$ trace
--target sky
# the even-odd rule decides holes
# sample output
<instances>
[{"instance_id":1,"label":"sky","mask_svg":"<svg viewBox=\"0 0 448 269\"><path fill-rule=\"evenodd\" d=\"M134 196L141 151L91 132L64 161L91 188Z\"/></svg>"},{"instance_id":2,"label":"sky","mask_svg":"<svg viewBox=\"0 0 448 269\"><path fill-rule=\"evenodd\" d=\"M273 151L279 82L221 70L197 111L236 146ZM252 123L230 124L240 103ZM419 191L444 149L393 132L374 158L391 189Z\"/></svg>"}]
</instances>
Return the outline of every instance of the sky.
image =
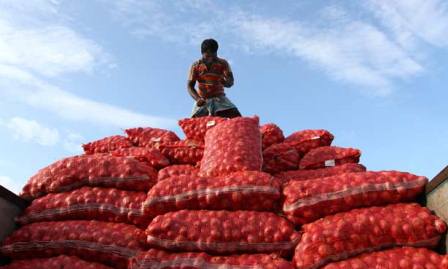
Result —
<instances>
[{"instance_id":1,"label":"sky","mask_svg":"<svg viewBox=\"0 0 448 269\"><path fill-rule=\"evenodd\" d=\"M122 134L126 127L146 126L172 129L182 136L176 120L189 117L193 103L186 90L186 82L189 66L200 57L200 44L204 38L215 38L220 43L219 56L228 60L234 72L235 85L225 92L244 115L259 115L262 123L274 122L280 126L286 135L302 129L327 129L335 135L334 145L359 148L362 152L361 162L371 170L401 170L433 178L448 162L448 130L446 104L448 97L448 2L436 0L371 0L359 1L327 0L275 1L141 0L30 0L26 1L0 0L0 184L18 193L29 177L42 168L61 158L82 153L80 144L111 135Z\"/></svg>"}]
</instances>

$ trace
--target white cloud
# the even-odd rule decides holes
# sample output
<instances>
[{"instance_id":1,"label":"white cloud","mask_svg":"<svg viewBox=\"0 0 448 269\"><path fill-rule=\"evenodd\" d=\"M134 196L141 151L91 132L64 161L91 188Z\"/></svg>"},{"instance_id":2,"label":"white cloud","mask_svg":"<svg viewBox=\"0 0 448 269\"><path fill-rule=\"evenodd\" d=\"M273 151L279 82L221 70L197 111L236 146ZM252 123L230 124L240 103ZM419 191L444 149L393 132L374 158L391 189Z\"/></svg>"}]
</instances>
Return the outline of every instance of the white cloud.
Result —
<instances>
[{"instance_id":1,"label":"white cloud","mask_svg":"<svg viewBox=\"0 0 448 269\"><path fill-rule=\"evenodd\" d=\"M377 94L385 94L390 91L393 78L403 78L414 75L422 71L422 66L410 57L407 53L386 37L383 33L373 26L362 22L356 22L346 23L330 29L308 28L306 29L296 22L277 20L268 20L257 17L240 21L239 32L250 42L255 43L257 48L267 49L286 52L305 60L315 67L324 69L328 74L337 79L373 89Z\"/></svg>"},{"instance_id":2,"label":"white cloud","mask_svg":"<svg viewBox=\"0 0 448 269\"><path fill-rule=\"evenodd\" d=\"M138 113L119 107L95 101L78 96L63 90L57 87L31 77L27 77L26 75L19 72L17 76L25 78L20 81L14 80L4 81L0 80L0 86L5 97L20 101L34 107L49 111L65 119L121 128L140 126L169 127L175 125L175 121L167 118L154 116ZM2 70L0 67L0 77Z\"/></svg>"},{"instance_id":3,"label":"white cloud","mask_svg":"<svg viewBox=\"0 0 448 269\"><path fill-rule=\"evenodd\" d=\"M175 124L174 120L134 112L127 109L82 97L69 92L54 85L51 81L53 77L68 73L83 72L93 72L96 65L115 67L114 63L110 62L110 58L99 45L67 26L58 11L58 1L40 0L30 1L29 5L16 1L8 0L0 4L3 9L0 15L0 96L9 100L18 101L37 108L49 111L65 119L119 127L126 127L142 125L148 125L158 127L167 127ZM22 14L27 14L28 20L21 19Z\"/></svg>"},{"instance_id":4,"label":"white cloud","mask_svg":"<svg viewBox=\"0 0 448 269\"><path fill-rule=\"evenodd\" d=\"M42 125L36 121L23 118L19 117L14 117L9 120L3 123L12 133L15 139L26 142L35 142L43 146L52 146L58 143L60 138L59 133L57 129L49 128Z\"/></svg>"},{"instance_id":5,"label":"white cloud","mask_svg":"<svg viewBox=\"0 0 448 269\"><path fill-rule=\"evenodd\" d=\"M381 0L370 0L368 6L372 12L376 15L385 26L391 30L396 37L398 42L404 46L407 47L415 42L415 39L420 39L430 44L441 47L448 45L448 2L437 0L427 0L423 1L417 0L397 0L393 1Z\"/></svg>"},{"instance_id":6,"label":"white cloud","mask_svg":"<svg viewBox=\"0 0 448 269\"><path fill-rule=\"evenodd\" d=\"M310 64L312 67L323 70L334 79L355 85L369 92L382 95L387 94L392 90L397 79L405 79L415 76L424 71L424 66L409 51L397 44L395 39L370 22L352 14L342 6L335 5L326 7L316 12L315 20L311 22L306 22L300 19L289 19L261 16L233 6L219 6L212 2L206 1L199 6L193 2L181 4L175 7L162 1L140 2L128 0L116 2L116 10L124 24L141 37L154 37L181 44L197 42L203 37L213 34L238 43L243 51L251 53L278 53L291 55ZM202 29L203 22L207 22L206 26Z\"/></svg>"},{"instance_id":7,"label":"white cloud","mask_svg":"<svg viewBox=\"0 0 448 269\"><path fill-rule=\"evenodd\" d=\"M69 133L68 134L63 141L63 145L64 149L71 153L75 154L79 154L83 152L81 145L85 142L85 138L81 135L77 133L71 133L73 132Z\"/></svg>"},{"instance_id":8,"label":"white cloud","mask_svg":"<svg viewBox=\"0 0 448 269\"><path fill-rule=\"evenodd\" d=\"M169 42L196 44L198 39L202 39L213 35L217 33L216 29L221 22L204 17L204 13L213 16L216 14L215 5L212 1L204 0L197 0L179 1L173 2L156 0L152 1L124 0L114 1L114 15L122 22L124 26L130 29L131 33L140 38L153 37L160 38ZM226 27L223 25L222 30Z\"/></svg>"},{"instance_id":9,"label":"white cloud","mask_svg":"<svg viewBox=\"0 0 448 269\"><path fill-rule=\"evenodd\" d=\"M22 189L22 183L18 182L7 176L0 176L0 185L8 189L16 194L19 194Z\"/></svg>"},{"instance_id":10,"label":"white cloud","mask_svg":"<svg viewBox=\"0 0 448 269\"><path fill-rule=\"evenodd\" d=\"M101 48L93 42L84 38L69 28L62 26L46 26L42 28L23 28L12 25L6 21L0 19L0 64L23 68L43 76L55 76L63 73L76 72L90 72L96 63L106 61L106 57Z\"/></svg>"},{"instance_id":11,"label":"white cloud","mask_svg":"<svg viewBox=\"0 0 448 269\"><path fill-rule=\"evenodd\" d=\"M40 75L49 76L54 76L65 73L76 72L91 72L96 65L110 62L110 56L105 53L102 48L93 41L84 37L69 27L65 21L69 21L63 15L59 13L59 2L52 0L31 0L26 2L10 0L3 0L0 3L1 14L0 12L0 65L4 65L19 68L25 71Z\"/></svg>"},{"instance_id":12,"label":"white cloud","mask_svg":"<svg viewBox=\"0 0 448 269\"><path fill-rule=\"evenodd\" d=\"M28 119L20 117L14 117L8 120L0 119L0 127L5 127L15 139L21 142L34 143L44 146L60 146L68 152L75 154L79 154L83 152L81 145L86 142L86 139L79 133L71 131L60 132L58 129L45 126L35 120ZM7 161L0 159L0 166L9 166L12 164Z\"/></svg>"},{"instance_id":13,"label":"white cloud","mask_svg":"<svg viewBox=\"0 0 448 269\"><path fill-rule=\"evenodd\" d=\"M1 17L2 17L10 21L14 21L21 24L25 24L29 23L36 24L41 24L43 19L45 21L50 20L56 20L55 14L56 15L60 16L58 9L59 1L55 0L29 0L25 1L7 0L2 0L0 3L0 10L2 10Z\"/></svg>"}]
</instances>

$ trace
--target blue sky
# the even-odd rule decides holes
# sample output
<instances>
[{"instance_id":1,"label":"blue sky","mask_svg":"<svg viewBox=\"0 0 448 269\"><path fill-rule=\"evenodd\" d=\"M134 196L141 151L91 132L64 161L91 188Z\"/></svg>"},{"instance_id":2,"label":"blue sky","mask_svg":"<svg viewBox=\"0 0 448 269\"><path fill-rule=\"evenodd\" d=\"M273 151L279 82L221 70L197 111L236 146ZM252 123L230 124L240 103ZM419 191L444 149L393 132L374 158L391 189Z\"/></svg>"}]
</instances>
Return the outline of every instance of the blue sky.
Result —
<instances>
[{"instance_id":1,"label":"blue sky","mask_svg":"<svg viewBox=\"0 0 448 269\"><path fill-rule=\"evenodd\" d=\"M199 45L204 38L213 37L220 42L219 54L231 63L235 76L235 85L226 92L245 115L258 114L263 122L275 122L288 134L296 130L311 128L326 128L336 135L334 145L358 147L363 151L362 162L371 170L396 169L432 177L447 164L448 132L446 107L448 78L448 3L436 0L419 1L415 0L317 1L223 1L191 0L181 1L91 0L87 1L39 0L26 1L0 0L0 147L0 184L18 192L28 178L41 168L60 158L80 153L80 144L109 135L120 134L124 128L134 126L149 126L173 129L180 133L176 120L190 115L192 101L186 91L186 76L191 63L199 57Z\"/></svg>"}]
</instances>

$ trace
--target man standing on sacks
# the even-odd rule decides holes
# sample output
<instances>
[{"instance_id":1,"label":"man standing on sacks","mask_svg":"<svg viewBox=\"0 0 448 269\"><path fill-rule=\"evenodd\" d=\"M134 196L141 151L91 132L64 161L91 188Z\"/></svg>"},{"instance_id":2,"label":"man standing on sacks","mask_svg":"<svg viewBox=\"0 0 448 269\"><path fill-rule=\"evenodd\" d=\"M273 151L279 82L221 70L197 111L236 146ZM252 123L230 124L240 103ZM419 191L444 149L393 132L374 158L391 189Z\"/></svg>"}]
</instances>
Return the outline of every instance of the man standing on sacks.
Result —
<instances>
[{"instance_id":1,"label":"man standing on sacks","mask_svg":"<svg viewBox=\"0 0 448 269\"><path fill-rule=\"evenodd\" d=\"M217 57L218 45L217 40L211 39L207 39L202 42L201 47L202 58L192 64L190 69L187 86L189 94L195 101L192 114L192 118L207 116L218 116L228 118L232 118L241 116L240 112L234 104L225 96L224 87L229 88L233 86L234 82L233 74L229 63L224 59ZM198 82L198 90L195 89L196 82Z\"/></svg>"}]
</instances>

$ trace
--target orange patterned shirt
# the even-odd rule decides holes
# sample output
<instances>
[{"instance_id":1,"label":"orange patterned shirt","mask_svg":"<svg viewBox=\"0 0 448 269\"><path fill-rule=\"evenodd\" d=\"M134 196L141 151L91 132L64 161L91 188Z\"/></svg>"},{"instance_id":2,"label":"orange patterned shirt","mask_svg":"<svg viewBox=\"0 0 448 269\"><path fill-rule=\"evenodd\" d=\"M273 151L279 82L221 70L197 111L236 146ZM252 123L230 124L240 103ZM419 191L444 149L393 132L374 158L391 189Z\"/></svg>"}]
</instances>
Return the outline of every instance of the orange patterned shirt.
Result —
<instances>
[{"instance_id":1,"label":"orange patterned shirt","mask_svg":"<svg viewBox=\"0 0 448 269\"><path fill-rule=\"evenodd\" d=\"M188 80L198 82L198 92L199 96L203 98L207 98L219 96L224 95L224 89L223 82L229 75L232 72L230 66L226 60L221 58L215 58L217 59L207 66L202 59L198 60L191 66Z\"/></svg>"}]
</instances>

